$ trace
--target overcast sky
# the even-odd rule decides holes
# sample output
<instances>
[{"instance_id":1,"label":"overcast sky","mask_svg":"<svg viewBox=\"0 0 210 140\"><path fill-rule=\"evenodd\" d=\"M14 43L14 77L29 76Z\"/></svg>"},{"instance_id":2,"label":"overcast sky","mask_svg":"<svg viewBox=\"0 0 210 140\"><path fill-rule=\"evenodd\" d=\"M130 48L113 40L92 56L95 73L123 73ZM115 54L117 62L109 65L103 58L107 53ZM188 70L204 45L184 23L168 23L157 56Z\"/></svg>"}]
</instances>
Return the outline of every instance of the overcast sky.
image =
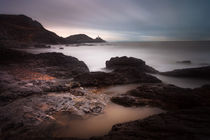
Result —
<instances>
[{"instance_id":1,"label":"overcast sky","mask_svg":"<svg viewBox=\"0 0 210 140\"><path fill-rule=\"evenodd\" d=\"M210 0L0 0L0 13L5 14L24 14L40 22L45 27L50 30L55 32L59 35L65 37L71 35L71 34L84 33L92 37L97 37L98 35L107 40L114 41L129 41L156 40L203 40L210 39Z\"/></svg>"}]
</instances>

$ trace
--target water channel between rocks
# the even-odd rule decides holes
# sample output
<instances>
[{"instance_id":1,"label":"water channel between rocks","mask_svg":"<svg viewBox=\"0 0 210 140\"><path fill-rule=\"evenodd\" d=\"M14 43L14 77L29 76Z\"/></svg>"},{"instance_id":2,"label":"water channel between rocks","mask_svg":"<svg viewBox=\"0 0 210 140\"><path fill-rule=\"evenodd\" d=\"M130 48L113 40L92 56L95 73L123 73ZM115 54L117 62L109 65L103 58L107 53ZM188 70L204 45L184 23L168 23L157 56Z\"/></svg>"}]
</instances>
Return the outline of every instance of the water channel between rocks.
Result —
<instances>
[{"instance_id":1,"label":"water channel between rocks","mask_svg":"<svg viewBox=\"0 0 210 140\"><path fill-rule=\"evenodd\" d=\"M56 126L53 132L54 137L70 137L85 138L89 138L93 136L101 136L105 135L111 130L112 126L116 124L123 123L140 119L143 119L152 115L158 114L164 112L164 111L158 108L146 106L144 107L124 107L110 102L105 108L103 112L104 113L102 113L98 115L91 115L87 117L83 118L72 115L69 113L65 113L59 112L53 116L56 120ZM129 90L136 88L139 85L135 84L134 84L132 85L116 86L105 89L103 93L107 94L108 95L124 93Z\"/></svg>"}]
</instances>

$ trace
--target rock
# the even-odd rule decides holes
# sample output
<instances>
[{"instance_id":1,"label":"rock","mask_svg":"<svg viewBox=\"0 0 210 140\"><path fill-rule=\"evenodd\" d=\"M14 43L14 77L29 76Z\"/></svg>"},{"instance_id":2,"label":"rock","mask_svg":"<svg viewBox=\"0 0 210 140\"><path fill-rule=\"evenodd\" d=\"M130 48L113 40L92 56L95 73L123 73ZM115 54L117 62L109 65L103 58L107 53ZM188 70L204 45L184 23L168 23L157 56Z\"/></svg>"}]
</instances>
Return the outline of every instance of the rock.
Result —
<instances>
[{"instance_id":1,"label":"rock","mask_svg":"<svg viewBox=\"0 0 210 140\"><path fill-rule=\"evenodd\" d=\"M205 79L210 79L210 66L207 66L203 67L195 68L179 69L167 72L161 72L160 74L169 76L180 77L198 78Z\"/></svg>"},{"instance_id":2,"label":"rock","mask_svg":"<svg viewBox=\"0 0 210 140\"><path fill-rule=\"evenodd\" d=\"M76 89L78 90L72 89L70 91L72 95L77 96L84 96L85 94L86 93L82 90L80 90Z\"/></svg>"},{"instance_id":3,"label":"rock","mask_svg":"<svg viewBox=\"0 0 210 140\"><path fill-rule=\"evenodd\" d=\"M122 84L139 83L160 83L161 81L155 77L152 76L144 73L140 73L134 69L129 69L129 71L125 70L117 71L109 73L101 72L93 72L81 74L75 77L74 78L75 81L79 83L80 83L81 86L100 86L98 87L104 86Z\"/></svg>"},{"instance_id":4,"label":"rock","mask_svg":"<svg viewBox=\"0 0 210 140\"><path fill-rule=\"evenodd\" d=\"M89 70L85 63L81 61L74 57L68 56L66 56L61 53L52 53L32 54L28 53L9 49L4 48L0 48L0 65L2 65L6 66L12 63L13 67L13 68L10 67L10 69L14 69L14 70L19 69L26 69L31 71L35 71L39 73L47 74L54 77L61 78L71 78L77 75L85 72L89 72Z\"/></svg>"},{"instance_id":5,"label":"rock","mask_svg":"<svg viewBox=\"0 0 210 140\"><path fill-rule=\"evenodd\" d=\"M203 107L205 108L200 108L181 110L174 112L170 112L157 115L141 120L134 121L126 123L114 125L109 133L103 137L95 138L97 140L131 140L137 140L141 139L142 140L177 140L177 139L182 140L190 139L197 140L206 140L210 138L210 131L209 126L210 128L210 108L208 107Z\"/></svg>"},{"instance_id":6,"label":"rock","mask_svg":"<svg viewBox=\"0 0 210 140\"><path fill-rule=\"evenodd\" d=\"M34 47L37 48L51 48L51 46L43 44L35 44Z\"/></svg>"},{"instance_id":7,"label":"rock","mask_svg":"<svg viewBox=\"0 0 210 140\"><path fill-rule=\"evenodd\" d=\"M93 139L100 140L113 140L117 139L130 140L128 139L137 140L146 140L150 139L161 140L174 140L178 139L183 140L188 139L201 140L205 140L210 138L210 118L210 95L209 93L210 89L210 85L206 85L202 87L194 89L185 89L176 87L172 85L158 84L145 84L140 86L136 89L130 91L123 95L118 95L112 98L113 102L126 106L136 106L147 105L164 108L167 112L157 115L152 116L146 119L129 122L127 123L117 124L113 126L111 131L106 135L102 137L96 137Z\"/></svg>"},{"instance_id":8,"label":"rock","mask_svg":"<svg viewBox=\"0 0 210 140\"><path fill-rule=\"evenodd\" d=\"M146 65L145 61L132 57L128 57L124 56L122 57L116 57L112 58L108 61L106 61L106 68L109 69L118 70L123 69L127 69L131 68L134 69L134 68L140 72L146 73L144 72L153 73L157 73L158 71L151 67L147 65Z\"/></svg>"},{"instance_id":9,"label":"rock","mask_svg":"<svg viewBox=\"0 0 210 140\"><path fill-rule=\"evenodd\" d=\"M184 60L182 61L178 61L175 63L185 64L189 64L193 63L189 60Z\"/></svg>"},{"instance_id":10,"label":"rock","mask_svg":"<svg viewBox=\"0 0 210 140\"><path fill-rule=\"evenodd\" d=\"M104 40L99 37L95 38L97 39L92 39L92 38L84 34L75 34L77 35L72 35L66 38L66 42L69 43L99 43L106 42Z\"/></svg>"},{"instance_id":11,"label":"rock","mask_svg":"<svg viewBox=\"0 0 210 140\"><path fill-rule=\"evenodd\" d=\"M1 23L0 30L0 40L13 40L21 42L30 42L43 43L52 44L65 43L65 39L64 39L61 37L60 37L54 33L47 30L38 22L24 15L7 15L1 14L0 17L0 25Z\"/></svg>"},{"instance_id":12,"label":"rock","mask_svg":"<svg viewBox=\"0 0 210 140\"><path fill-rule=\"evenodd\" d=\"M78 82L83 86L101 86L114 85L121 84L140 83L160 83L161 81L155 77L148 74L146 73L149 72L153 73L157 72L156 70L151 67L146 65L144 61L136 58L120 57L121 58L117 57L116 58L112 58L108 61L106 61L106 68L114 70L108 73L102 72L96 72L84 73L74 77L74 80Z\"/></svg>"},{"instance_id":13,"label":"rock","mask_svg":"<svg viewBox=\"0 0 210 140\"><path fill-rule=\"evenodd\" d=\"M192 89L185 89L177 87L172 85L158 84L144 84L133 90L130 91L125 94L116 96L111 99L113 102L126 106L137 106L148 105L158 107L160 107L167 110L174 110L190 108L203 106L210 105L208 102L209 102L210 96L206 93L204 97L204 88L191 90ZM205 89L206 92L207 92L209 88L209 87Z\"/></svg>"}]
</instances>

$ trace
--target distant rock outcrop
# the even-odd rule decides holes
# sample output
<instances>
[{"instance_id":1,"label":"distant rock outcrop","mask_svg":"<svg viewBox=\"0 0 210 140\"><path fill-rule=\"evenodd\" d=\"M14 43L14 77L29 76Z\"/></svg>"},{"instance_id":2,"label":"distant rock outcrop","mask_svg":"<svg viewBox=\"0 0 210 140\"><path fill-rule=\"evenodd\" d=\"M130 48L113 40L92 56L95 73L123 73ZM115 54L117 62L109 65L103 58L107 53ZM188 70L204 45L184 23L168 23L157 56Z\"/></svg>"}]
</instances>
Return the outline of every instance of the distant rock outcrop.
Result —
<instances>
[{"instance_id":1,"label":"distant rock outcrop","mask_svg":"<svg viewBox=\"0 0 210 140\"><path fill-rule=\"evenodd\" d=\"M34 43L53 44L64 44L83 43L89 43L106 42L98 36L96 39L93 39L84 34L73 35L66 38L63 38L52 32L44 28L40 23L36 21L31 18L24 15L10 15L0 14L0 41L8 41L4 44L15 42L13 44L17 44L16 42L20 43Z\"/></svg>"},{"instance_id":2,"label":"distant rock outcrop","mask_svg":"<svg viewBox=\"0 0 210 140\"><path fill-rule=\"evenodd\" d=\"M194 68L178 69L171 71L165 72L161 72L160 74L169 76L180 77L198 78L201 79L210 79L210 66L206 66L204 67Z\"/></svg>"},{"instance_id":3,"label":"distant rock outcrop","mask_svg":"<svg viewBox=\"0 0 210 140\"><path fill-rule=\"evenodd\" d=\"M1 14L0 17L0 40L15 41L24 42L28 42L45 43L52 44L65 43L65 39L61 37L60 37L54 33L45 29L40 23L36 21L31 18L24 15L7 15Z\"/></svg>"},{"instance_id":4,"label":"distant rock outcrop","mask_svg":"<svg viewBox=\"0 0 210 140\"><path fill-rule=\"evenodd\" d=\"M106 42L104 40L99 37L98 37L95 39L92 38L84 34L78 34L76 35L72 35L66 38L66 42L69 43L97 43Z\"/></svg>"}]
</instances>

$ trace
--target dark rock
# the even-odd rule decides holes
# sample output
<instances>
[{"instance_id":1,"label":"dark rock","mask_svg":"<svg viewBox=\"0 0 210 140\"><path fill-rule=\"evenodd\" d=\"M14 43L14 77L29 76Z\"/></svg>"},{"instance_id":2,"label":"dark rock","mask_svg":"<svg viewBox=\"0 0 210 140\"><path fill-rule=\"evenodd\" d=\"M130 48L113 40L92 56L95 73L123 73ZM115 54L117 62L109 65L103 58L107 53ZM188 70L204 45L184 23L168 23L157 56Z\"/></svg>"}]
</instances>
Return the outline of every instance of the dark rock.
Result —
<instances>
[{"instance_id":1,"label":"dark rock","mask_svg":"<svg viewBox=\"0 0 210 140\"><path fill-rule=\"evenodd\" d=\"M160 140L164 139L167 140L176 140L178 139L183 140L187 139L200 140L206 140L210 138L210 118L210 95L209 93L210 89L210 85L206 85L202 87L194 89L184 89L176 87L171 85L157 84L147 84L139 86L137 89L130 91L123 95L119 95L112 98L113 102L126 106L134 106L147 105L159 107L163 108L167 110L167 112L144 119L126 123L114 125L111 131L103 137L94 138L99 140L120 139L127 140L131 139L138 140L140 139L145 140L151 139Z\"/></svg>"},{"instance_id":2,"label":"dark rock","mask_svg":"<svg viewBox=\"0 0 210 140\"><path fill-rule=\"evenodd\" d=\"M190 64L193 63L189 60L184 60L182 61L177 61L176 63L186 64Z\"/></svg>"},{"instance_id":3,"label":"dark rock","mask_svg":"<svg viewBox=\"0 0 210 140\"><path fill-rule=\"evenodd\" d=\"M178 140L184 140L188 139L199 140L208 140L210 137L210 128L209 130L210 124L210 108L204 107L205 108L200 108L181 110L174 112L170 112L152 116L143 120L139 120L131 122L120 124L114 125L112 129L109 133L109 134L97 139L104 140L140 140L138 139L145 140Z\"/></svg>"},{"instance_id":4,"label":"dark rock","mask_svg":"<svg viewBox=\"0 0 210 140\"><path fill-rule=\"evenodd\" d=\"M80 90L76 89L78 90L72 89L71 88L70 92L72 95L77 96L84 96L85 95L84 91Z\"/></svg>"},{"instance_id":5,"label":"dark rock","mask_svg":"<svg viewBox=\"0 0 210 140\"><path fill-rule=\"evenodd\" d=\"M1 14L0 17L0 40L15 40L21 42L30 42L45 43L52 44L65 43L65 40L61 37L58 36L54 33L45 29L40 23L24 15L5 15Z\"/></svg>"},{"instance_id":6,"label":"dark rock","mask_svg":"<svg viewBox=\"0 0 210 140\"><path fill-rule=\"evenodd\" d=\"M106 61L106 68L109 69L117 70L122 69L130 69L130 68L134 69L134 68L140 72L157 73L158 71L151 67L147 65L146 65L145 61L136 58L123 56L124 57L116 57L112 58L108 61Z\"/></svg>"},{"instance_id":7,"label":"dark rock","mask_svg":"<svg viewBox=\"0 0 210 140\"><path fill-rule=\"evenodd\" d=\"M37 48L51 48L51 46L43 44L35 44L34 47Z\"/></svg>"},{"instance_id":8,"label":"dark rock","mask_svg":"<svg viewBox=\"0 0 210 140\"><path fill-rule=\"evenodd\" d=\"M106 68L111 69L113 69L113 71L109 73L101 72L96 72L86 73L79 75L74 78L74 80L78 82L83 86L101 86L114 85L121 84L140 83L160 83L161 81L155 77L148 74L146 73L148 72L153 73L157 72L156 70L151 67L146 65L144 61L139 59L130 57L131 58L125 57L115 57L117 58L112 58L108 61L106 61Z\"/></svg>"},{"instance_id":9,"label":"dark rock","mask_svg":"<svg viewBox=\"0 0 210 140\"><path fill-rule=\"evenodd\" d=\"M76 35L72 35L66 38L66 42L69 43L99 43L106 42L103 40L99 37L95 38L97 39L92 39L92 38L84 34L78 34Z\"/></svg>"},{"instance_id":10,"label":"dark rock","mask_svg":"<svg viewBox=\"0 0 210 140\"><path fill-rule=\"evenodd\" d=\"M195 68L179 69L167 72L161 72L160 74L169 76L180 77L198 78L206 79L210 79L210 66L207 66L203 67Z\"/></svg>"},{"instance_id":11,"label":"dark rock","mask_svg":"<svg viewBox=\"0 0 210 140\"><path fill-rule=\"evenodd\" d=\"M209 87L205 89L203 88L191 90L192 89L185 89L177 87L172 85L158 84L144 84L135 89L130 91L125 94L116 96L117 97L112 97L112 101L119 104L126 106L135 106L148 105L153 106L160 107L164 109L171 110L183 109L197 107L203 106L210 105L208 102L210 98L210 97L207 93L203 92L204 90L208 93ZM203 94L205 94L205 98L204 96Z\"/></svg>"},{"instance_id":12,"label":"dark rock","mask_svg":"<svg viewBox=\"0 0 210 140\"><path fill-rule=\"evenodd\" d=\"M124 71L124 70L112 72L111 73L99 72L93 72L81 74L75 77L74 80L80 83L81 86L104 86L121 84L138 83L160 83L161 81L155 77L152 76L144 73L140 73L134 69L129 69L129 71L127 70Z\"/></svg>"},{"instance_id":13,"label":"dark rock","mask_svg":"<svg viewBox=\"0 0 210 140\"><path fill-rule=\"evenodd\" d=\"M54 77L67 79L65 78L72 78L72 77L82 73L89 72L89 70L85 63L81 61L74 57L68 56L66 56L61 53L52 53L32 54L24 52L8 49L4 48L0 48L0 65L5 65L3 66L8 67L10 63L11 64L13 65L13 68L10 67L10 69L22 68L23 70L26 69L30 69L30 70L46 74L48 74Z\"/></svg>"}]
</instances>

